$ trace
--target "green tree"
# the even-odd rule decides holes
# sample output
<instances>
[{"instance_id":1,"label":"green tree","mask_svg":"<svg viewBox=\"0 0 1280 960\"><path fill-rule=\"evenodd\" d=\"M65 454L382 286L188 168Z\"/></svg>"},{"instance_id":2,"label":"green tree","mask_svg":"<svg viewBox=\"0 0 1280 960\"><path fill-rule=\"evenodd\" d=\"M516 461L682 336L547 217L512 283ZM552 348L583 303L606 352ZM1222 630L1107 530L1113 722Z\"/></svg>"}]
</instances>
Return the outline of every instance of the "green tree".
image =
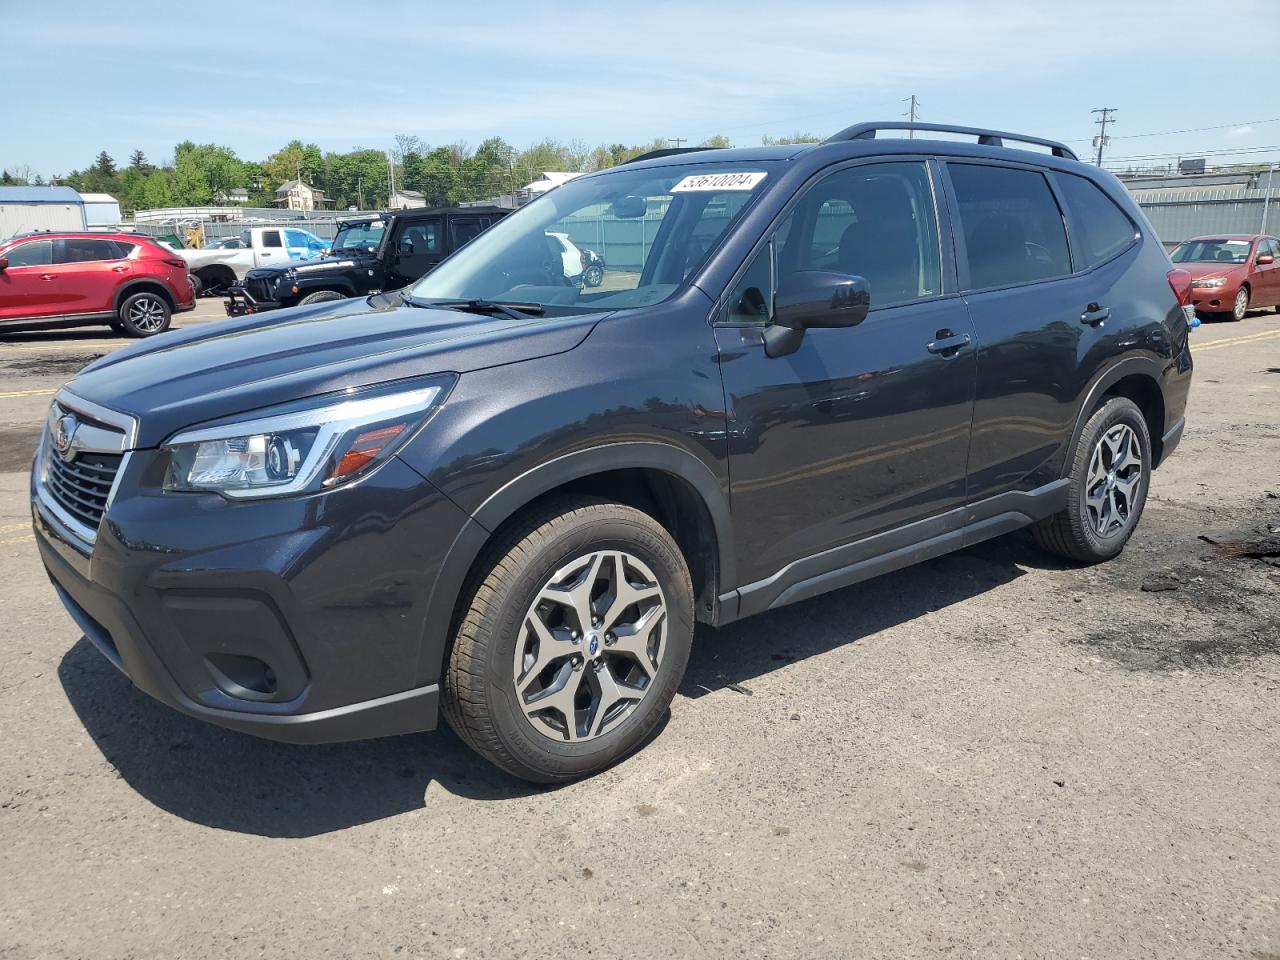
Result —
<instances>
[{"instance_id":1,"label":"green tree","mask_svg":"<svg viewBox=\"0 0 1280 960\"><path fill-rule=\"evenodd\" d=\"M403 179L405 187L421 192L429 206L442 206L454 204L459 198L459 168L455 165L454 156L446 146L430 150L426 155L410 154L405 157Z\"/></svg>"},{"instance_id":2,"label":"green tree","mask_svg":"<svg viewBox=\"0 0 1280 960\"><path fill-rule=\"evenodd\" d=\"M310 185L324 189L323 177L325 164L323 154L316 144L304 144L299 140L293 140L280 150L270 156L263 162L262 167L268 179L264 185L273 197L276 189L285 182L299 177Z\"/></svg>"},{"instance_id":3,"label":"green tree","mask_svg":"<svg viewBox=\"0 0 1280 960\"><path fill-rule=\"evenodd\" d=\"M699 146L707 148L730 148L734 145L726 136L718 134L707 138Z\"/></svg>"},{"instance_id":4,"label":"green tree","mask_svg":"<svg viewBox=\"0 0 1280 960\"><path fill-rule=\"evenodd\" d=\"M326 175L325 190L337 209L343 209L353 205L367 209L380 207L388 200L388 171L386 155L380 150L369 148L361 148L343 154L325 153Z\"/></svg>"},{"instance_id":5,"label":"green tree","mask_svg":"<svg viewBox=\"0 0 1280 960\"><path fill-rule=\"evenodd\" d=\"M818 136L810 133L803 133L798 131L788 135L776 137L766 135L762 137L762 145L766 146L799 143L816 143L821 142L824 138Z\"/></svg>"}]
</instances>

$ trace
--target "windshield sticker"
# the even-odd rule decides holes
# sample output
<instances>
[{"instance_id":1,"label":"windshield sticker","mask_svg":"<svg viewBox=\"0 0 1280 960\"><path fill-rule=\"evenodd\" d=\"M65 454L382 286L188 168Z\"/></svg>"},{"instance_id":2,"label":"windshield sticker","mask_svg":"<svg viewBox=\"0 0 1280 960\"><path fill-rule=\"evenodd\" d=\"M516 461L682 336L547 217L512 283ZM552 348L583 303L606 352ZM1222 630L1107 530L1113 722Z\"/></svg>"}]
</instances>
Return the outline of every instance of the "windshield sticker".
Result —
<instances>
[{"instance_id":1,"label":"windshield sticker","mask_svg":"<svg viewBox=\"0 0 1280 960\"><path fill-rule=\"evenodd\" d=\"M671 188L671 193L717 191L751 191L767 177L766 172L739 172L735 173L724 173L692 175L686 177Z\"/></svg>"}]
</instances>

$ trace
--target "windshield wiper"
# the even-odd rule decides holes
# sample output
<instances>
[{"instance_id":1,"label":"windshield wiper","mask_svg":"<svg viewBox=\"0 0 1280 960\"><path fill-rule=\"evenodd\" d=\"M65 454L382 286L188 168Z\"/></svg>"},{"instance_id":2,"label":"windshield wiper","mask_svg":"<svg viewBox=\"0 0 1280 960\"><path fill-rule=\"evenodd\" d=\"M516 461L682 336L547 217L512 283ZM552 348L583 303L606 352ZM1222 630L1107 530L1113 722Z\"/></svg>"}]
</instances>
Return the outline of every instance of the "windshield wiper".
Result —
<instances>
[{"instance_id":1,"label":"windshield wiper","mask_svg":"<svg viewBox=\"0 0 1280 960\"><path fill-rule=\"evenodd\" d=\"M405 296L406 302L414 306L453 309L486 315L498 315L517 320L526 319L531 316L542 316L546 309L539 303L531 302L497 301L481 299L433 300L419 300L410 296Z\"/></svg>"}]
</instances>

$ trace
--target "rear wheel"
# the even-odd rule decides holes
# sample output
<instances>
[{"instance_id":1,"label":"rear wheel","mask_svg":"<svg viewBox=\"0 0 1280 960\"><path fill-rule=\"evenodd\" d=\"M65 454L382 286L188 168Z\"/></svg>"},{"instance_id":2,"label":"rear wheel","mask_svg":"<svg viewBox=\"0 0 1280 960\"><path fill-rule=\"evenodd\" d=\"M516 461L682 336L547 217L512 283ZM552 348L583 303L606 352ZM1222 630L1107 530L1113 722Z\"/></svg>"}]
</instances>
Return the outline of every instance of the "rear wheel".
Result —
<instances>
[{"instance_id":1,"label":"rear wheel","mask_svg":"<svg viewBox=\"0 0 1280 960\"><path fill-rule=\"evenodd\" d=\"M1233 320L1240 321L1244 319L1249 309L1250 292L1247 287L1242 286L1238 291L1235 298L1231 315Z\"/></svg>"},{"instance_id":2,"label":"rear wheel","mask_svg":"<svg viewBox=\"0 0 1280 960\"><path fill-rule=\"evenodd\" d=\"M1151 442L1146 422L1140 409L1128 398L1112 397L1091 416L1081 434L1072 457L1067 508L1032 528L1033 537L1043 549L1085 563L1101 562L1119 554L1136 527L1144 507L1151 474Z\"/></svg>"},{"instance_id":3,"label":"rear wheel","mask_svg":"<svg viewBox=\"0 0 1280 960\"><path fill-rule=\"evenodd\" d=\"M584 281L586 286L594 288L598 287L602 284L604 276L604 269L598 265L590 265L584 273Z\"/></svg>"},{"instance_id":4,"label":"rear wheel","mask_svg":"<svg viewBox=\"0 0 1280 960\"><path fill-rule=\"evenodd\" d=\"M126 336L137 338L145 338L164 332L170 325L171 309L167 300L160 294L149 291L143 291L129 296L121 303L117 313L119 324Z\"/></svg>"},{"instance_id":5,"label":"rear wheel","mask_svg":"<svg viewBox=\"0 0 1280 960\"><path fill-rule=\"evenodd\" d=\"M630 506L578 497L560 501L525 518L487 555L473 584L470 603L458 627L444 676L442 707L450 726L477 752L511 774L538 783L562 782L597 773L629 754L641 744L670 705L687 663L693 632L693 597L688 569L672 537L654 519Z\"/></svg>"},{"instance_id":6,"label":"rear wheel","mask_svg":"<svg viewBox=\"0 0 1280 960\"><path fill-rule=\"evenodd\" d=\"M305 305L344 299L343 295L337 291L327 290L320 290L307 295L299 300L298 305Z\"/></svg>"},{"instance_id":7,"label":"rear wheel","mask_svg":"<svg viewBox=\"0 0 1280 960\"><path fill-rule=\"evenodd\" d=\"M198 298L202 295L203 283L197 275L191 273L190 279L193 289L193 293L194 297Z\"/></svg>"}]
</instances>

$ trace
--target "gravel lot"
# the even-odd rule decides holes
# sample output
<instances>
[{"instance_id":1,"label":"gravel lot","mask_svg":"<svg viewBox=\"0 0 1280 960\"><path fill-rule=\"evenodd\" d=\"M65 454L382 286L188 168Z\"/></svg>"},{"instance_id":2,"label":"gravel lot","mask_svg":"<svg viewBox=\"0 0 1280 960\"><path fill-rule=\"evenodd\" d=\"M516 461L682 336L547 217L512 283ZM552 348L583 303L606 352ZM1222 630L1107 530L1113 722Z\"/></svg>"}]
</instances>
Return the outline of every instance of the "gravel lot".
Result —
<instances>
[{"instance_id":1,"label":"gravel lot","mask_svg":"<svg viewBox=\"0 0 1280 960\"><path fill-rule=\"evenodd\" d=\"M693 956L847 957L1280 958L1280 565L1280 333L1280 316L1269 312L1199 328L1188 432L1177 454L1156 476L1144 521L1123 557L1089 570L1046 559L1020 534L697 638L688 678L660 735L636 757L590 781L554 790L529 789L473 758L449 732L327 747L278 746L187 720L141 695L80 637L43 575L29 531L26 470L48 396L82 364L122 342L94 331L0 338L0 781L0 958ZM205 301L180 324L215 320L219 302Z\"/></svg>"}]
</instances>

